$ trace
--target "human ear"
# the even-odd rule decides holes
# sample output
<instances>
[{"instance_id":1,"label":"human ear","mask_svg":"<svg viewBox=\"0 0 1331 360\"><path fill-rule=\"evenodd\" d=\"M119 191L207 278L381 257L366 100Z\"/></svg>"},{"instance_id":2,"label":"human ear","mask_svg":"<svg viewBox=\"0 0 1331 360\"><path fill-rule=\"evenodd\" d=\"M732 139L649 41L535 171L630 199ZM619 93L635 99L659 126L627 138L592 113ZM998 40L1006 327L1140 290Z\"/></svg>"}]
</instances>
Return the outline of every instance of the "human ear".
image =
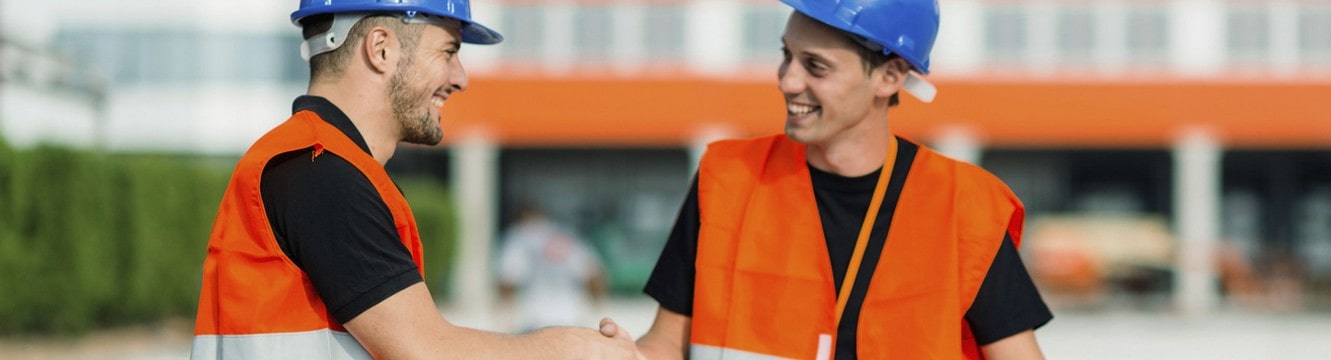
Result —
<instances>
[{"instance_id":1,"label":"human ear","mask_svg":"<svg viewBox=\"0 0 1331 360\"><path fill-rule=\"evenodd\" d=\"M876 67L873 71L873 75L877 81L875 95L878 97L887 98L897 93L903 88L905 80L908 77L909 65L903 58L897 57L893 57L892 59Z\"/></svg>"},{"instance_id":2,"label":"human ear","mask_svg":"<svg viewBox=\"0 0 1331 360\"><path fill-rule=\"evenodd\" d=\"M379 73L385 73L390 72L397 62L396 57L398 56L394 42L394 34L386 28L377 26L367 31L362 43L363 53L370 68Z\"/></svg>"}]
</instances>

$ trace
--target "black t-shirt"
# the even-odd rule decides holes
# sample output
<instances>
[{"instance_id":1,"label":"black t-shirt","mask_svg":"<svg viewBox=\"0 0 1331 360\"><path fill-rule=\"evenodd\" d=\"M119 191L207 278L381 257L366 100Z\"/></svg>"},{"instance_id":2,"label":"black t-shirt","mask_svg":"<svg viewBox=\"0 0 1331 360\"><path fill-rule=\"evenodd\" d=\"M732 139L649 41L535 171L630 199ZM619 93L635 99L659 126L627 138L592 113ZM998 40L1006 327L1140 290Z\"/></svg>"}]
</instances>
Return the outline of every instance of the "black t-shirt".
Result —
<instances>
[{"instance_id":1,"label":"black t-shirt","mask_svg":"<svg viewBox=\"0 0 1331 360\"><path fill-rule=\"evenodd\" d=\"M422 280L411 254L401 242L391 212L369 179L352 164L328 150L315 157L311 148L281 154L268 162L261 177L261 194L273 233L284 254L306 273L329 311L338 322L345 323L392 295ZM366 153L370 153L365 141L349 118L332 103L321 97L301 96L294 101L293 113L309 109L340 130Z\"/></svg>"},{"instance_id":2,"label":"black t-shirt","mask_svg":"<svg viewBox=\"0 0 1331 360\"><path fill-rule=\"evenodd\" d=\"M1003 237L1001 246L971 307L965 315L979 344L986 345L1026 330L1040 327L1052 319L1052 314L1034 286L1010 238L1003 234L994 234ZM838 292L850 261L856 240L881 170L864 176L849 178L825 172L808 166L833 271L834 279ZM692 315L698 234L700 223L696 178L695 178L664 249L643 291L658 301L663 308L685 315ZM854 341L837 341L837 359L855 358ZM838 328L838 339L855 339L854 324ZM872 236L885 238L887 227L881 219L871 232ZM866 278L865 273L861 272L860 278Z\"/></svg>"}]
</instances>

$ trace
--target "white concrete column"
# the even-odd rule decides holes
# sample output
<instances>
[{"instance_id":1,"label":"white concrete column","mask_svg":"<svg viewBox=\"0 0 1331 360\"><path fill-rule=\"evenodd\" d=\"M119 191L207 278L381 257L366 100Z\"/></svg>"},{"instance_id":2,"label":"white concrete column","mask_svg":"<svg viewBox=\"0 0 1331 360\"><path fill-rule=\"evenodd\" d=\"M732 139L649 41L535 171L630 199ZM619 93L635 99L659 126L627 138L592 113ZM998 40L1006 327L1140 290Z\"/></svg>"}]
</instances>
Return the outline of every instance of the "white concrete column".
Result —
<instances>
[{"instance_id":1,"label":"white concrete column","mask_svg":"<svg viewBox=\"0 0 1331 360\"><path fill-rule=\"evenodd\" d=\"M1176 142L1174 150L1174 189L1175 229L1178 240L1174 296L1175 305L1183 315L1192 317L1201 316L1215 308L1219 298L1219 290L1215 281L1218 275L1214 259L1215 250L1219 236L1220 179L1221 175L1220 160L1222 149L1213 136L1204 130L1193 129L1183 133Z\"/></svg>"},{"instance_id":2,"label":"white concrete column","mask_svg":"<svg viewBox=\"0 0 1331 360\"><path fill-rule=\"evenodd\" d=\"M615 72L626 75L636 75L646 60L646 49L643 41L646 37L646 8L641 2L621 2L612 6L611 28L613 28L611 54L615 60L613 65Z\"/></svg>"},{"instance_id":3,"label":"white concrete column","mask_svg":"<svg viewBox=\"0 0 1331 360\"><path fill-rule=\"evenodd\" d=\"M1058 5L1048 1L1036 1L1026 5L1028 31L1026 35L1029 43L1027 58L1027 67L1032 74L1041 75L1048 75L1053 74L1060 60L1060 55L1057 46L1057 35L1058 31L1057 22L1059 11Z\"/></svg>"},{"instance_id":4,"label":"white concrete column","mask_svg":"<svg viewBox=\"0 0 1331 360\"><path fill-rule=\"evenodd\" d=\"M542 56L545 67L553 72L560 73L567 71L574 63L576 57L574 40L575 18L576 5L565 1L552 1L543 3L545 20L543 38L544 43Z\"/></svg>"},{"instance_id":5,"label":"white concrete column","mask_svg":"<svg viewBox=\"0 0 1331 360\"><path fill-rule=\"evenodd\" d=\"M1097 66L1097 70L1103 74L1118 74L1126 70L1128 58L1127 39L1128 27L1127 22L1128 4L1120 2L1104 2L1092 5L1097 22L1095 32L1098 45L1094 50L1093 61Z\"/></svg>"},{"instance_id":6,"label":"white concrete column","mask_svg":"<svg viewBox=\"0 0 1331 360\"><path fill-rule=\"evenodd\" d=\"M957 160L977 165L979 165L981 160L982 152L981 144L978 138L972 130L963 126L949 126L941 131L935 139L933 147L940 153Z\"/></svg>"},{"instance_id":7,"label":"white concrete column","mask_svg":"<svg viewBox=\"0 0 1331 360\"><path fill-rule=\"evenodd\" d=\"M1171 31L1170 58L1174 71L1179 74L1194 76L1202 76L1218 74L1225 64L1227 55L1227 32L1225 7L1217 0L1174 0L1169 10L1169 22Z\"/></svg>"},{"instance_id":8,"label":"white concrete column","mask_svg":"<svg viewBox=\"0 0 1331 360\"><path fill-rule=\"evenodd\" d=\"M452 285L454 310L463 318L449 320L464 325L490 328L489 320L496 290L491 262L492 245L496 236L498 187L498 147L490 138L480 134L464 137L452 150L452 178L454 195L457 200L458 227L457 232L458 240Z\"/></svg>"},{"instance_id":9,"label":"white concrete column","mask_svg":"<svg viewBox=\"0 0 1331 360\"><path fill-rule=\"evenodd\" d=\"M737 0L692 0L687 5L684 19L686 35L684 42L686 60L691 70L699 73L713 75L729 75L740 68L743 48L742 39L743 32L742 7ZM659 29L651 29L647 31L663 31Z\"/></svg>"},{"instance_id":10,"label":"white concrete column","mask_svg":"<svg viewBox=\"0 0 1331 360\"><path fill-rule=\"evenodd\" d=\"M505 43L501 43L496 46L492 45L468 45L464 46L460 56L466 70L470 73L481 73L492 71L501 61L502 49ZM503 13L503 5L495 1L471 2L472 18L478 22L490 28L500 32L503 36L512 36L513 34L503 32L505 28Z\"/></svg>"},{"instance_id":11,"label":"white concrete column","mask_svg":"<svg viewBox=\"0 0 1331 360\"><path fill-rule=\"evenodd\" d=\"M1291 0L1277 0L1270 3L1270 23L1272 27L1269 40L1271 44L1271 51L1270 55L1271 67L1274 73L1283 77L1295 76L1298 72L1300 57L1299 34L1298 23L1299 19L1298 8L1299 4Z\"/></svg>"},{"instance_id":12,"label":"white concrete column","mask_svg":"<svg viewBox=\"0 0 1331 360\"><path fill-rule=\"evenodd\" d=\"M978 72L983 65L984 55L984 3L974 0L952 0L940 2L940 10L943 17L937 39L931 55L931 70L950 76L968 75Z\"/></svg>"}]
</instances>

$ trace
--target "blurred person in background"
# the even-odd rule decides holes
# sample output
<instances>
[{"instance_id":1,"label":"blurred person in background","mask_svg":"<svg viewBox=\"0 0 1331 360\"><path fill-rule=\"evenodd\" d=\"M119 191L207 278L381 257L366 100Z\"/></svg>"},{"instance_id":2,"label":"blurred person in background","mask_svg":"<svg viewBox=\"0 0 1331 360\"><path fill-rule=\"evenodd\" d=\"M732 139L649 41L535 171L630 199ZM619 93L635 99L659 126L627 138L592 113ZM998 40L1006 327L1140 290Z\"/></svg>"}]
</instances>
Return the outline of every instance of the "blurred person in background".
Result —
<instances>
[{"instance_id":1,"label":"blurred person in background","mask_svg":"<svg viewBox=\"0 0 1331 360\"><path fill-rule=\"evenodd\" d=\"M606 318L599 331L587 328L551 328L517 336L456 327L441 316L423 281L422 247L410 207L383 168L401 141L432 146L441 142L440 116L445 100L468 87L468 79L458 56L462 43L493 44L503 40L499 34L471 20L468 0L341 1L303 0L290 19L303 30L302 56L310 62L311 80L307 94L294 100L292 116L259 139L239 161L223 199L208 246L191 357L196 359L425 358L633 358L636 354L631 338Z\"/></svg>"},{"instance_id":2,"label":"blurred person in background","mask_svg":"<svg viewBox=\"0 0 1331 360\"><path fill-rule=\"evenodd\" d=\"M606 290L601 262L595 252L579 237L555 223L536 205L528 203L520 207L513 223L505 232L498 265L502 299L509 304L516 300L519 327L525 331L547 326L582 324L604 297Z\"/></svg>"},{"instance_id":3,"label":"blurred person in background","mask_svg":"<svg viewBox=\"0 0 1331 360\"><path fill-rule=\"evenodd\" d=\"M640 350L652 359L776 358L1035 359L1043 357L1032 331L1053 317L1033 284L1017 252L1024 218L1022 205L1004 183L981 168L948 158L912 141L893 135L887 118L902 89L929 103L936 90L921 77L929 71L929 54L938 31L939 13L936 0L781 0L793 8L782 37L784 59L778 70L778 87L785 99L785 134L710 144L671 234L644 291L660 303L653 326L638 342Z\"/></svg>"}]
</instances>

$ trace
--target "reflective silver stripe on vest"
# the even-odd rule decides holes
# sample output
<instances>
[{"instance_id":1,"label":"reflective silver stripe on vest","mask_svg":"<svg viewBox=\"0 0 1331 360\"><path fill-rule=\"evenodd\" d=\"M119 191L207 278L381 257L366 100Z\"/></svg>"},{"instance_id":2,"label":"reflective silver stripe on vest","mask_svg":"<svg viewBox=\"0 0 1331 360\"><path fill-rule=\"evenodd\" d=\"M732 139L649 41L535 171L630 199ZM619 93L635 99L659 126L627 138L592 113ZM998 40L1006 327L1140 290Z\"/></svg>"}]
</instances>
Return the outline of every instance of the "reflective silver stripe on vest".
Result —
<instances>
[{"instance_id":1,"label":"reflective silver stripe on vest","mask_svg":"<svg viewBox=\"0 0 1331 360\"><path fill-rule=\"evenodd\" d=\"M765 360L786 359L780 357L733 349L695 344L691 344L688 358L696 360L710 360L714 359L737 360Z\"/></svg>"},{"instance_id":2,"label":"reflective silver stripe on vest","mask_svg":"<svg viewBox=\"0 0 1331 360\"><path fill-rule=\"evenodd\" d=\"M336 359L340 360L363 359L373 359L368 353L349 333L324 329L315 331L301 332L239 335L195 335L190 358L194 360L235 359Z\"/></svg>"}]
</instances>

